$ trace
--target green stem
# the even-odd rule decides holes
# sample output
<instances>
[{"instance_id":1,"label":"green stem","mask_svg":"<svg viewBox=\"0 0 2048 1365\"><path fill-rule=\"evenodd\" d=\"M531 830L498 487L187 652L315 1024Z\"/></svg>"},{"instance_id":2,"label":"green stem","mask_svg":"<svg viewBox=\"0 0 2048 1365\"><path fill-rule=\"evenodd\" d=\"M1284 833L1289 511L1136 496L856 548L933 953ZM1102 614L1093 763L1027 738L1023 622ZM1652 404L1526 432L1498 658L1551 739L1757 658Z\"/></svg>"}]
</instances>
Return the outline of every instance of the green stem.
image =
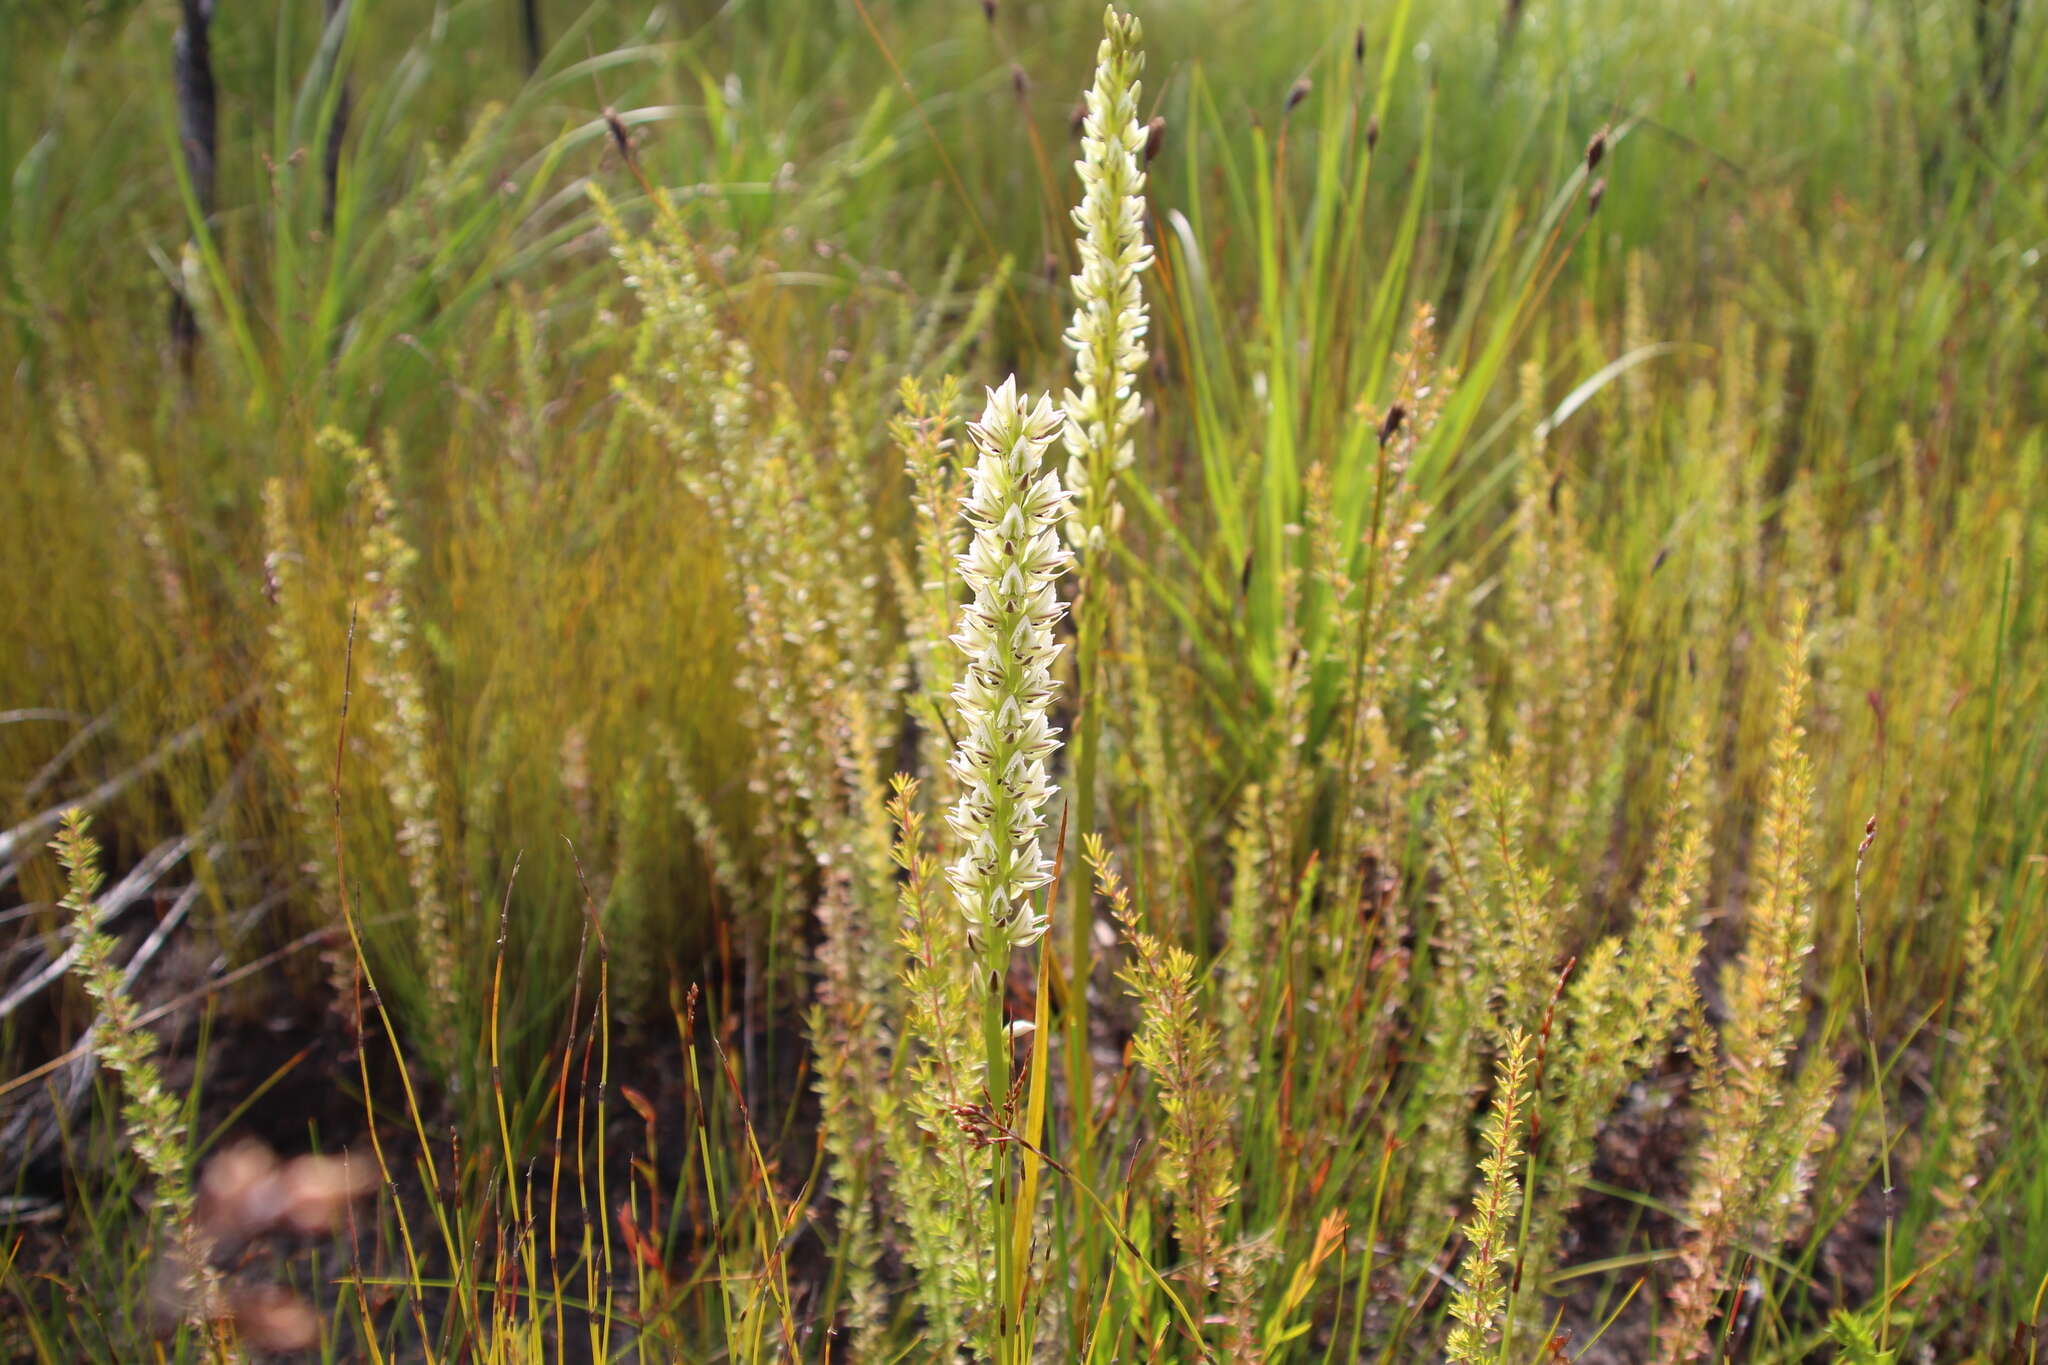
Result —
<instances>
[{"instance_id":1,"label":"green stem","mask_svg":"<svg viewBox=\"0 0 2048 1365\"><path fill-rule=\"evenodd\" d=\"M1093 878L1070 856L1068 878L1072 891L1065 1019L1070 1103L1072 1114L1070 1161L1077 1180L1092 1188L1092 1059L1089 1049L1087 995L1092 972ZM1075 850L1095 826L1095 775L1102 727L1100 639L1108 602L1101 592L1101 580L1092 573L1084 578L1077 599L1077 679L1081 694L1073 750L1070 827ZM1088 1319L1084 1309L1091 1297L1089 1272L1095 1262L1097 1235L1093 1211L1084 1206L1074 1210L1080 1251L1071 1270L1076 1311L1070 1315L1078 1332Z\"/></svg>"},{"instance_id":2,"label":"green stem","mask_svg":"<svg viewBox=\"0 0 2048 1365\"><path fill-rule=\"evenodd\" d=\"M1006 1363L1012 1354L1011 1345L1021 1326L1010 1317L1015 1304L1011 1198L1008 1143L996 1142L989 1149L996 1273L994 1299L996 1318L992 1335L992 1358ZM991 1114L1000 1122L1005 1122L1002 1110L1011 1084L1011 1057L1003 1019L1008 950L1007 940L997 934L988 947L985 972L983 1026L986 1063L986 1086Z\"/></svg>"},{"instance_id":3,"label":"green stem","mask_svg":"<svg viewBox=\"0 0 2048 1365\"><path fill-rule=\"evenodd\" d=\"M1376 616L1380 542L1388 488L1389 460L1386 441L1379 443L1371 519L1366 546L1366 567L1362 606L1354 645L1349 693L1343 698L1346 711L1344 749L1338 772L1338 790L1331 844L1338 854L1337 891L1340 905L1349 903L1356 863L1345 840L1357 783L1355 775L1359 716L1367 676L1366 663L1373 646Z\"/></svg>"}]
</instances>

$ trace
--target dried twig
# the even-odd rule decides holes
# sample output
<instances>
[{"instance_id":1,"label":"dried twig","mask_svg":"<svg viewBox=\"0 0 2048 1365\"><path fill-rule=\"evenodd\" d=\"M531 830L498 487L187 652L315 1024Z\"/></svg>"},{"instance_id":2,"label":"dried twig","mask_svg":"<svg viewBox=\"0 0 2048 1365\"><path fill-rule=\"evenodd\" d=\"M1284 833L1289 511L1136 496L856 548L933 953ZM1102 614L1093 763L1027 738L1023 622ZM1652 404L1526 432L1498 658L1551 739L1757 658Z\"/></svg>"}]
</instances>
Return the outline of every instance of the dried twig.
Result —
<instances>
[{"instance_id":1,"label":"dried twig","mask_svg":"<svg viewBox=\"0 0 2048 1365\"><path fill-rule=\"evenodd\" d=\"M89 1027L51 1085L56 1112L67 1114L75 1112L85 1097L99 1064L91 1046L101 1024L97 1020ZM182 924L203 891L203 884L195 882L182 889L167 913L137 949L123 971L122 989L128 992ZM61 1125L53 1121L46 1124L40 1132L31 1131L43 1116L35 1107L23 1105L0 1132L0 1152L19 1166L33 1160L57 1140Z\"/></svg>"},{"instance_id":2,"label":"dried twig","mask_svg":"<svg viewBox=\"0 0 2048 1365\"><path fill-rule=\"evenodd\" d=\"M194 835L185 834L166 841L146 855L123 880L99 899L94 908L94 928L105 928L131 906L142 901L195 847ZM75 943L0 998L0 1020L4 1020L37 994L61 977L78 958L81 948Z\"/></svg>"},{"instance_id":3,"label":"dried twig","mask_svg":"<svg viewBox=\"0 0 2048 1365\"><path fill-rule=\"evenodd\" d=\"M135 1020L137 1027L145 1027L188 1008L234 984L260 974L305 949L329 944L344 936L343 931L330 927L314 930L273 951L232 970L223 972L197 987L139 1014ZM67 1051L18 1076L0 1083L0 1099L61 1069L93 1051L90 1034ZM284 900L282 891L267 897L245 915L246 920L275 907ZM209 970L220 971L225 962L217 957Z\"/></svg>"},{"instance_id":4,"label":"dried twig","mask_svg":"<svg viewBox=\"0 0 2048 1365\"><path fill-rule=\"evenodd\" d=\"M56 722L81 723L90 719L83 714L54 708L19 708L0 711L0 725L45 721Z\"/></svg>"},{"instance_id":5,"label":"dried twig","mask_svg":"<svg viewBox=\"0 0 2048 1365\"><path fill-rule=\"evenodd\" d=\"M90 742L109 727L118 711L116 706L83 724L30 779L23 787L18 798L24 804L33 801L62 774L72 758Z\"/></svg>"},{"instance_id":6,"label":"dried twig","mask_svg":"<svg viewBox=\"0 0 2048 1365\"><path fill-rule=\"evenodd\" d=\"M0 859L12 859L17 851L34 847L58 826L66 810L76 807L91 813L161 767L167 760L191 746L218 724L255 702L261 685L249 688L206 719L196 723L168 739L148 757L83 794L45 810L6 831L0 831ZM0 873L0 886L8 879L7 873Z\"/></svg>"}]
</instances>

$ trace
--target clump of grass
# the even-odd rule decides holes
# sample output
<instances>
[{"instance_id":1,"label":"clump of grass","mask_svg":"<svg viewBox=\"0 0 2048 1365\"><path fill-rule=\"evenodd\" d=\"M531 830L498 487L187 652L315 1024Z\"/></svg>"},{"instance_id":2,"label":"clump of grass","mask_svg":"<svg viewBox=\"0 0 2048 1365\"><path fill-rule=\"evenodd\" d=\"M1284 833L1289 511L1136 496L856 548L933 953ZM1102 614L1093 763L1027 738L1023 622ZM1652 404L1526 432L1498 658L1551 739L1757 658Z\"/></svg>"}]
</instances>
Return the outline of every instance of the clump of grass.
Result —
<instances>
[{"instance_id":1,"label":"clump of grass","mask_svg":"<svg viewBox=\"0 0 2048 1365\"><path fill-rule=\"evenodd\" d=\"M1814 941L1810 883L1812 778L1803 743L1809 662L1803 602L1790 604L1755 858L1755 880L1747 905L1744 949L1722 978L1728 1018L1702 1053L1708 1058L1699 1082L1704 1126L1687 1211L1690 1231L1682 1252L1684 1278L1672 1294L1673 1317L1662 1327L1663 1348L1681 1358L1694 1359L1713 1348L1709 1325L1727 1282L1727 1260L1742 1245L1776 1246L1803 1214L1815 1150L1829 1135L1825 1119L1837 1080L1832 1062L1820 1056L1788 1071L1805 1020L1804 969Z\"/></svg>"},{"instance_id":2,"label":"clump of grass","mask_svg":"<svg viewBox=\"0 0 2048 1365\"><path fill-rule=\"evenodd\" d=\"M1226 1257L1222 1236L1225 1213L1237 1190L1231 1128L1231 1101L1223 1069L1220 1033L1208 1016L1214 1007L1202 988L1195 958L1179 946L1164 943L1143 926L1099 838L1091 838L1085 853L1098 891L1122 927L1133 958L1121 975L1142 1014L1132 1045L1133 1059L1153 1075L1161 1117L1159 1186L1174 1202L1175 1236L1188 1264L1190 1299L1197 1311L1212 1292ZM1246 1277L1241 1269L1234 1277L1242 1285Z\"/></svg>"},{"instance_id":3,"label":"clump of grass","mask_svg":"<svg viewBox=\"0 0 2048 1365\"><path fill-rule=\"evenodd\" d=\"M1914 1253L1923 1268L1916 1292L1924 1298L1935 1296L1965 1276L1979 1227L1974 1215L1982 1206L1981 1187L1986 1153L1994 1149L1995 1126L1989 1098L1997 1075L1997 1043L1992 1031L1992 995L2000 975L1999 961L1992 950L1990 917L1981 899L1973 903L1965 920L1961 953L1964 973L1962 992L1953 1003L1951 1016L1952 1044L1942 1085L1935 1092L1936 1111L1926 1122L1932 1179L1928 1183L1936 1207Z\"/></svg>"},{"instance_id":4,"label":"clump of grass","mask_svg":"<svg viewBox=\"0 0 2048 1365\"><path fill-rule=\"evenodd\" d=\"M1689 749L1675 755L1654 843L1628 931L1602 940L1575 971L1565 993L1555 1060L1537 1080L1547 1082L1541 1140L1543 1182L1523 1246L1532 1288L1552 1262L1563 1222L1580 1200L1591 1175L1599 1126L1631 1085L1650 1070L1681 1037L1682 1026L1698 1010L1694 976L1702 948L1694 921L1710 856L1700 757Z\"/></svg>"},{"instance_id":5,"label":"clump of grass","mask_svg":"<svg viewBox=\"0 0 2048 1365\"><path fill-rule=\"evenodd\" d=\"M965 1339L966 1319L986 1301L992 1265L981 1237L977 1161L956 1116L984 1092L985 1065L975 1014L976 971L967 945L965 921L946 903L941 862L928 848L925 817L918 808L919 783L901 775L894 781L889 810L899 834L893 856L905 875L901 893L902 927L898 942L906 963L904 985L908 1008L902 1027L903 1120L889 1130L903 1204L904 1237L917 1277L917 1298L933 1341L950 1344Z\"/></svg>"}]
</instances>

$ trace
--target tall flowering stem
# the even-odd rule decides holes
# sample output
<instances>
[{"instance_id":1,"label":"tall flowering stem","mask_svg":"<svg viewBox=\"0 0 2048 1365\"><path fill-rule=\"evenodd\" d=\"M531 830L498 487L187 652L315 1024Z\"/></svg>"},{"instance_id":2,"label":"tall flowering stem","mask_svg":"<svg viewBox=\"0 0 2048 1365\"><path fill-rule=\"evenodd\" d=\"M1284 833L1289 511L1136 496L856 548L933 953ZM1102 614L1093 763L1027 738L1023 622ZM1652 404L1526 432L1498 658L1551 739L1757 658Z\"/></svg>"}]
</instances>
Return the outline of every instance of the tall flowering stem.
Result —
<instances>
[{"instance_id":1,"label":"tall flowering stem","mask_svg":"<svg viewBox=\"0 0 2048 1365\"><path fill-rule=\"evenodd\" d=\"M1019 399L1014 378L989 393L985 412L969 429L977 454L963 508L973 535L958 567L972 594L954 641L967 658L955 692L959 740L949 765L960 794L946 816L961 850L946 874L967 927L968 942L981 954L986 1081L991 1107L1001 1107L1011 1084L1011 1055L1003 1014L1005 980L1012 951L1039 939L1047 923L1033 896L1051 880L1051 864L1040 843L1045 807L1053 793L1046 766L1059 742L1047 714L1057 687L1050 673L1060 647L1052 632L1063 610L1055 585L1071 559L1058 534L1069 500L1056 471L1044 467L1045 452L1059 432L1061 417L1048 398ZM992 1191L997 1250L996 1319L991 1332L996 1358L1011 1358L1028 1335L1017 1306L1022 1279L1009 1227L1031 1211L1017 1209L1005 1144L993 1150Z\"/></svg>"},{"instance_id":2,"label":"tall flowering stem","mask_svg":"<svg viewBox=\"0 0 2048 1365\"><path fill-rule=\"evenodd\" d=\"M1066 531L1081 564L1076 598L1077 678L1081 699L1073 758L1071 827L1078 838L1095 832L1094 784L1103 717L1101 652L1109 606L1107 568L1109 541L1120 519L1115 493L1117 478L1133 461L1132 433L1141 409L1135 381L1148 356L1144 343L1149 323L1140 277L1153 258L1143 233L1147 130L1139 114L1142 28L1137 18L1106 7L1094 81L1086 94L1081 156L1076 164L1084 195L1074 211L1081 270L1071 279L1076 307L1065 340L1074 353L1074 389L1066 393L1063 439L1069 457L1067 481L1077 504ZM1076 877L1071 908L1066 1024L1067 1065L1075 1118L1072 1156L1078 1178L1090 1182L1092 1067L1088 1048L1087 1001L1093 951L1092 889L1088 878ZM1075 1291L1083 1298L1096 1239L1084 1212L1082 1274Z\"/></svg>"}]
</instances>

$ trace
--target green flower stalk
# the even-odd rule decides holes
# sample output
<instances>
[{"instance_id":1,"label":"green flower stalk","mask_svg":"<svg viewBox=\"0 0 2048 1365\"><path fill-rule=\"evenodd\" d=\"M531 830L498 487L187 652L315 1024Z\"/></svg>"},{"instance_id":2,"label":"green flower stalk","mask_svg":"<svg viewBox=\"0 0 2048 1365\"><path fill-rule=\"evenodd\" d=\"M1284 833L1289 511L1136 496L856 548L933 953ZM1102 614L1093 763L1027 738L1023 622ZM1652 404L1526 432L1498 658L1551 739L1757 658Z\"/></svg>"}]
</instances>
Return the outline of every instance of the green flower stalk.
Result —
<instances>
[{"instance_id":1,"label":"green flower stalk","mask_svg":"<svg viewBox=\"0 0 2048 1365\"><path fill-rule=\"evenodd\" d=\"M88 835L90 818L75 807L65 813L58 837L50 844L67 876L60 905L72 924L76 953L71 970L101 1011L88 1034L96 1059L120 1078L126 1132L135 1154L156 1184L150 1218L169 1245L178 1272L184 1316L194 1325L202 1326L222 1316L221 1282L207 1258L208 1247L197 1231L192 1150L181 1101L169 1090L152 1056L159 1040L144 1027L115 957L116 943L101 927L97 896L103 883L97 842Z\"/></svg>"},{"instance_id":2,"label":"green flower stalk","mask_svg":"<svg viewBox=\"0 0 2048 1365\"><path fill-rule=\"evenodd\" d=\"M1454 1297L1450 1313L1455 1322L1445 1346L1449 1360L1480 1365L1505 1356L1497 1342L1508 1297L1505 1272L1514 1265L1517 1252L1513 1242L1521 1207L1521 1186L1517 1171L1523 1157L1523 1133L1531 1100L1532 1038L1519 1030L1510 1033L1497 1067L1497 1087L1493 1108L1485 1127L1486 1154L1479 1164L1483 1180L1464 1231L1468 1247L1462 1263L1463 1286Z\"/></svg>"},{"instance_id":3,"label":"green flower stalk","mask_svg":"<svg viewBox=\"0 0 2048 1365\"><path fill-rule=\"evenodd\" d=\"M962 848L947 873L974 944L994 962L1006 962L1010 949L1029 945L1043 934L1046 922L1030 895L1051 880L1051 863L1040 846L1044 807L1053 794L1046 765L1059 742L1047 714L1057 686L1049 671L1060 649L1052 630L1064 610L1054 586L1072 560L1057 535L1069 503L1057 472L1043 467L1045 452L1058 432L1062 416L1047 398L1020 400L1013 377L988 394L987 409L970 430L977 452L964 509L974 536L958 567L973 594L953 641L966 655L965 673L953 693L961 729L950 767L961 793L946 817Z\"/></svg>"}]
</instances>

